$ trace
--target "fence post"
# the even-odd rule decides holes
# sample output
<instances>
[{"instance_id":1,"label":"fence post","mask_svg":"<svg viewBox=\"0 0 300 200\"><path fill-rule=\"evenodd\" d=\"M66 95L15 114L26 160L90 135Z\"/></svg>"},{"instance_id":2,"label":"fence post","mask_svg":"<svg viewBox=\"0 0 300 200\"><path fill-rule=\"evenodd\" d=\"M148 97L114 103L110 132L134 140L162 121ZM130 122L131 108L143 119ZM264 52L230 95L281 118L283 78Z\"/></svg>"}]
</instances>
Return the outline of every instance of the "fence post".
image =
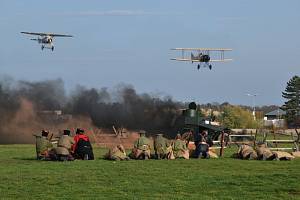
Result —
<instances>
[{"instance_id":1,"label":"fence post","mask_svg":"<svg viewBox=\"0 0 300 200\"><path fill-rule=\"evenodd\" d=\"M224 131L222 131L221 138L221 142L220 140L221 146L221 147L220 151L219 156L222 157L224 153Z\"/></svg>"}]
</instances>

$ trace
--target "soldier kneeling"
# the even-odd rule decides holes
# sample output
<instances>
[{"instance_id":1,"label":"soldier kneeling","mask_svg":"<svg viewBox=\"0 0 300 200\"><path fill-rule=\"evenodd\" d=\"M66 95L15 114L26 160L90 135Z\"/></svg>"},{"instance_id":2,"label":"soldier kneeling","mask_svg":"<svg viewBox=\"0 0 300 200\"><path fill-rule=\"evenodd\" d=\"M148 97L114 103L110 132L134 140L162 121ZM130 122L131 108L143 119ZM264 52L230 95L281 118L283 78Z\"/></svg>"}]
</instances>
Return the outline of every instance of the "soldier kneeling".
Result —
<instances>
[{"instance_id":1,"label":"soldier kneeling","mask_svg":"<svg viewBox=\"0 0 300 200\"><path fill-rule=\"evenodd\" d=\"M172 152L172 148L170 144L167 139L163 137L163 134L157 134L155 139L154 142L154 146L155 154L157 159L170 159L170 155Z\"/></svg>"},{"instance_id":2,"label":"soldier kneeling","mask_svg":"<svg viewBox=\"0 0 300 200\"><path fill-rule=\"evenodd\" d=\"M199 141L195 142L196 148L195 153L195 157L198 158L208 158L210 157L208 151L209 153L209 146L207 142L207 135L208 135L207 131L204 131L199 135L198 140Z\"/></svg>"},{"instance_id":3,"label":"soldier kneeling","mask_svg":"<svg viewBox=\"0 0 300 200\"><path fill-rule=\"evenodd\" d=\"M75 143L73 146L74 157L77 159L88 160L94 160L94 158L93 149L88 136L84 134L84 130L78 128L76 131L76 135L74 138Z\"/></svg>"},{"instance_id":4,"label":"soldier kneeling","mask_svg":"<svg viewBox=\"0 0 300 200\"><path fill-rule=\"evenodd\" d=\"M134 159L139 159L146 160L150 158L150 141L145 135L146 132L143 130L141 130L140 133L140 138L134 143L134 147L131 152L130 157Z\"/></svg>"},{"instance_id":5,"label":"soldier kneeling","mask_svg":"<svg viewBox=\"0 0 300 200\"><path fill-rule=\"evenodd\" d=\"M189 159L189 151L187 147L187 144L182 140L181 139L181 135L179 134L178 133L175 139L175 140L172 145L174 157L176 158L180 158Z\"/></svg>"},{"instance_id":6,"label":"soldier kneeling","mask_svg":"<svg viewBox=\"0 0 300 200\"><path fill-rule=\"evenodd\" d=\"M40 160L47 160L47 161L51 160L55 160L55 154L52 149L53 145L52 144L48 138L49 132L44 130L43 129L41 135L36 135L36 151L37 159Z\"/></svg>"},{"instance_id":7,"label":"soldier kneeling","mask_svg":"<svg viewBox=\"0 0 300 200\"><path fill-rule=\"evenodd\" d=\"M55 150L57 160L62 161L73 161L74 159L72 155L71 154L71 148L74 143L74 139L71 137L70 136L70 130L64 130L64 132L62 136L60 138L58 142L57 148L54 149L54 152Z\"/></svg>"},{"instance_id":8,"label":"soldier kneeling","mask_svg":"<svg viewBox=\"0 0 300 200\"><path fill-rule=\"evenodd\" d=\"M124 149L123 145L120 144L110 149L108 153L104 156L105 159L118 161L123 160L130 160L128 156L126 155L125 148Z\"/></svg>"}]
</instances>

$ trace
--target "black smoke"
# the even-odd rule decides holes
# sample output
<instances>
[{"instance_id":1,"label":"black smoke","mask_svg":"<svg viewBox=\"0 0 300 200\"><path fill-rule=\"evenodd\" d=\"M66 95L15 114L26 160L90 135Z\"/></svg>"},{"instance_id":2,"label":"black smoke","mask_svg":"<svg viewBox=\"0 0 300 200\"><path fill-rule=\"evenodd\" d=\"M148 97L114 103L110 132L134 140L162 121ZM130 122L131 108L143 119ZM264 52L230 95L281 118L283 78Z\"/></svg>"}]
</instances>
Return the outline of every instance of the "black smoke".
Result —
<instances>
[{"instance_id":1,"label":"black smoke","mask_svg":"<svg viewBox=\"0 0 300 200\"><path fill-rule=\"evenodd\" d=\"M145 129L149 131L169 131L172 127L171 123L177 113L177 111L182 105L181 103L173 101L171 97L168 96L164 97L158 97L148 94L138 94L132 86L123 85L115 92L109 92L106 87L99 90L94 88L77 90L76 94L73 94L66 108L66 112L75 115L88 115L97 127L110 127L114 126L123 127L131 129Z\"/></svg>"},{"instance_id":2,"label":"black smoke","mask_svg":"<svg viewBox=\"0 0 300 200\"><path fill-rule=\"evenodd\" d=\"M12 141L7 139L11 134L18 138L18 133L10 133L10 128L17 132L22 132L26 128L29 132L41 128L45 122L39 124L39 118L34 113L42 111L62 110L64 114L70 114L73 116L84 116L90 118L95 126L103 128L122 127L135 130L144 129L151 133L155 133L163 131L169 133L172 128L172 122L178 113L178 109L184 107L181 103L173 101L171 97L167 96L160 96L148 94L138 94L132 86L128 85L121 85L115 89L99 88L87 88L80 86L73 90L70 95L66 95L63 81L60 79L32 82L26 81L14 81L11 79L0 79L0 140L4 142L4 136L6 141ZM27 117L28 121L20 119L23 115ZM32 123L35 128L28 128ZM21 123L21 129L17 128ZM25 113L30 111L30 115Z\"/></svg>"}]
</instances>

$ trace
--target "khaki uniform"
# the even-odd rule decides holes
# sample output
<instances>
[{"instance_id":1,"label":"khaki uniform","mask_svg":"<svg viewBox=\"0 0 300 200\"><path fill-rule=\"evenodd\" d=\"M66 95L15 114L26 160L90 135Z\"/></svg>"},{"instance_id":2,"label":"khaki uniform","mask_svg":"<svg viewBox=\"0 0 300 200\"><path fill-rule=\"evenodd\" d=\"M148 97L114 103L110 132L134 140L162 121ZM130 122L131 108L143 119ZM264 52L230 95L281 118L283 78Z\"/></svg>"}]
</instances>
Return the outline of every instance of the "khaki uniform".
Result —
<instances>
[{"instance_id":1,"label":"khaki uniform","mask_svg":"<svg viewBox=\"0 0 300 200\"><path fill-rule=\"evenodd\" d=\"M71 152L71 148L74 143L75 143L73 138L67 135L62 135L59 140L57 145L57 149L56 147L55 150L56 154L61 155L69 155Z\"/></svg>"},{"instance_id":2,"label":"khaki uniform","mask_svg":"<svg viewBox=\"0 0 300 200\"><path fill-rule=\"evenodd\" d=\"M73 156L71 154L71 148L74 143L74 139L71 137L67 135L62 135L59 140L57 146L54 150L54 151L56 155L56 159L61 161L65 161L69 160L70 161L74 160Z\"/></svg>"},{"instance_id":3,"label":"khaki uniform","mask_svg":"<svg viewBox=\"0 0 300 200\"><path fill-rule=\"evenodd\" d=\"M104 156L106 160L107 159L112 160L118 160L116 161L123 160L129 160L128 156L127 156L124 148L123 145L118 145L110 149L108 153Z\"/></svg>"},{"instance_id":4,"label":"khaki uniform","mask_svg":"<svg viewBox=\"0 0 300 200\"><path fill-rule=\"evenodd\" d=\"M187 147L185 142L179 139L176 139L173 143L172 148L173 146L173 153L175 158L182 158L189 159L189 151Z\"/></svg>"},{"instance_id":5,"label":"khaki uniform","mask_svg":"<svg viewBox=\"0 0 300 200\"><path fill-rule=\"evenodd\" d=\"M263 144L261 145L259 145L256 149L257 155L259 160L271 160L275 159L275 156L273 152Z\"/></svg>"},{"instance_id":6,"label":"khaki uniform","mask_svg":"<svg viewBox=\"0 0 300 200\"><path fill-rule=\"evenodd\" d=\"M278 151L273 151L274 155L276 160L293 160L295 157L289 153L288 152Z\"/></svg>"},{"instance_id":7,"label":"khaki uniform","mask_svg":"<svg viewBox=\"0 0 300 200\"><path fill-rule=\"evenodd\" d=\"M70 150L73 144L75 143L73 137L66 135L62 135L59 140L57 146L62 147L64 147Z\"/></svg>"},{"instance_id":8,"label":"khaki uniform","mask_svg":"<svg viewBox=\"0 0 300 200\"><path fill-rule=\"evenodd\" d=\"M238 158L242 159L246 159L253 160L257 159L257 154L256 152L251 146L247 145L241 145L238 151Z\"/></svg>"},{"instance_id":9,"label":"khaki uniform","mask_svg":"<svg viewBox=\"0 0 300 200\"><path fill-rule=\"evenodd\" d=\"M36 149L37 159L47 159L49 156L50 149L53 147L52 143L46 138L48 137L42 136L36 136Z\"/></svg>"},{"instance_id":10,"label":"khaki uniform","mask_svg":"<svg viewBox=\"0 0 300 200\"><path fill-rule=\"evenodd\" d=\"M297 151L295 152L290 153L296 158L300 158L300 151Z\"/></svg>"},{"instance_id":11,"label":"khaki uniform","mask_svg":"<svg viewBox=\"0 0 300 200\"><path fill-rule=\"evenodd\" d=\"M155 153L158 159L164 158L168 158L169 157L168 154L171 153L171 148L168 148L171 146L166 138L165 138L160 134L158 134L155 139L154 142L154 147Z\"/></svg>"},{"instance_id":12,"label":"khaki uniform","mask_svg":"<svg viewBox=\"0 0 300 200\"><path fill-rule=\"evenodd\" d=\"M134 144L134 148L132 150L131 157L135 159L139 159L143 157L142 156L146 159L150 158L151 150L150 145L151 147L151 143L150 141L147 137L143 136L141 136Z\"/></svg>"}]
</instances>

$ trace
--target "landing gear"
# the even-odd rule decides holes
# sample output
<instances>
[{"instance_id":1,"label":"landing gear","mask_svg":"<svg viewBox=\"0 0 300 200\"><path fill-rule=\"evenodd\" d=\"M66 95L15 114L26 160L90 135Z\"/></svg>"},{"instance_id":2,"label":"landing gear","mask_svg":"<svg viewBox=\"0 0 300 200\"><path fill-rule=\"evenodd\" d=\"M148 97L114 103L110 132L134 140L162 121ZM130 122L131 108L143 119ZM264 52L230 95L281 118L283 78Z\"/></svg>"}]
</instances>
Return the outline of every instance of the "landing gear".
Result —
<instances>
[{"instance_id":1,"label":"landing gear","mask_svg":"<svg viewBox=\"0 0 300 200\"><path fill-rule=\"evenodd\" d=\"M41 51L42 50L45 48L43 44L41 47Z\"/></svg>"},{"instance_id":2,"label":"landing gear","mask_svg":"<svg viewBox=\"0 0 300 200\"><path fill-rule=\"evenodd\" d=\"M210 71L212 69L212 65L210 63L209 67Z\"/></svg>"},{"instance_id":3,"label":"landing gear","mask_svg":"<svg viewBox=\"0 0 300 200\"><path fill-rule=\"evenodd\" d=\"M52 45L51 50L54 51L54 46L53 47Z\"/></svg>"},{"instance_id":4,"label":"landing gear","mask_svg":"<svg viewBox=\"0 0 300 200\"><path fill-rule=\"evenodd\" d=\"M198 71L200 68L200 64L198 64L197 67Z\"/></svg>"}]
</instances>

